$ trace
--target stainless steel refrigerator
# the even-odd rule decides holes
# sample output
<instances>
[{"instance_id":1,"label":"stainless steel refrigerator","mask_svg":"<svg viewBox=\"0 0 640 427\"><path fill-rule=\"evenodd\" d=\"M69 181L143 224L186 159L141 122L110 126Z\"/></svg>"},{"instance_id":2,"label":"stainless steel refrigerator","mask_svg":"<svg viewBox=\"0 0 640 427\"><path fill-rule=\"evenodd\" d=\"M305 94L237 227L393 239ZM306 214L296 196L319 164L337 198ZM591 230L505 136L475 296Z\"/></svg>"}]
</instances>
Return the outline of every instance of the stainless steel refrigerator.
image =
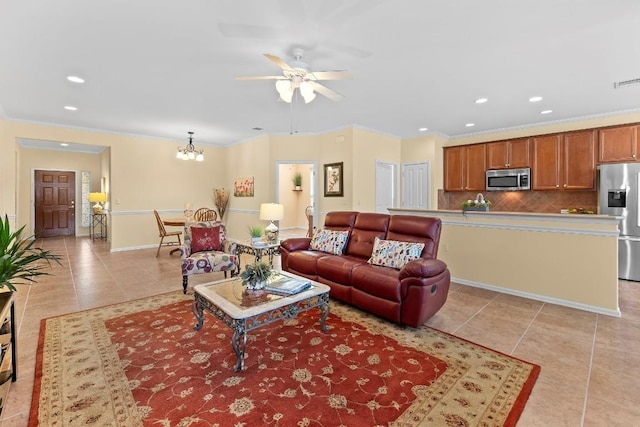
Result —
<instances>
[{"instance_id":1,"label":"stainless steel refrigerator","mask_svg":"<svg viewBox=\"0 0 640 427\"><path fill-rule=\"evenodd\" d=\"M614 215L622 217L619 227L620 233L618 241L618 268L619 278L629 280L640 281L640 163L626 163L624 164L605 164L599 166L599 191L598 195L599 213L606 215Z\"/></svg>"}]
</instances>

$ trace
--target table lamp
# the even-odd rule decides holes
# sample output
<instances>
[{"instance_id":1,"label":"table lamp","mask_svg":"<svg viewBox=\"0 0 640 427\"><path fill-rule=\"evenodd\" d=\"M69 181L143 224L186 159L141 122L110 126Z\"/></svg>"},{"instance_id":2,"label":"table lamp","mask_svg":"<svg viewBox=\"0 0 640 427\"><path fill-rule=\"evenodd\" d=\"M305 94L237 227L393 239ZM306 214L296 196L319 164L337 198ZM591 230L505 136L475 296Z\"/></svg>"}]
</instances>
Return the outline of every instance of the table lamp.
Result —
<instances>
[{"instance_id":1,"label":"table lamp","mask_svg":"<svg viewBox=\"0 0 640 427\"><path fill-rule=\"evenodd\" d=\"M96 214L102 214L103 206L100 204L106 202L106 193L102 193L96 192L94 193L90 193L89 196L89 201L93 203L95 203L95 205L93 205L93 213Z\"/></svg>"},{"instance_id":2,"label":"table lamp","mask_svg":"<svg viewBox=\"0 0 640 427\"><path fill-rule=\"evenodd\" d=\"M277 238L278 228L273 222L283 219L284 213L284 205L275 203L261 203L259 218L263 220L271 221L269 225L265 228L266 234L266 238L269 243L277 243Z\"/></svg>"}]
</instances>

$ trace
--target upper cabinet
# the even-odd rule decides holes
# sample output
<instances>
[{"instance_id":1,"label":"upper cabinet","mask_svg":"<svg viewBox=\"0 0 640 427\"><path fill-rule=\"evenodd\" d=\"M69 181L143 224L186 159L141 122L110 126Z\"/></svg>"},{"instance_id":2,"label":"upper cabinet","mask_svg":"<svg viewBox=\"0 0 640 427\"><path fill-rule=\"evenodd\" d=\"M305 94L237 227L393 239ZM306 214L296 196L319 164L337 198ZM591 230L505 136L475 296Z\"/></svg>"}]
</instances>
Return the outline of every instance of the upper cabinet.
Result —
<instances>
[{"instance_id":1,"label":"upper cabinet","mask_svg":"<svg viewBox=\"0 0 640 427\"><path fill-rule=\"evenodd\" d=\"M595 160L596 131L587 131L536 137L532 138L532 190L594 190L596 185Z\"/></svg>"},{"instance_id":2,"label":"upper cabinet","mask_svg":"<svg viewBox=\"0 0 640 427\"><path fill-rule=\"evenodd\" d=\"M529 138L520 139L505 141L494 142L486 144L486 155L487 169L521 168L530 166L530 142Z\"/></svg>"},{"instance_id":3,"label":"upper cabinet","mask_svg":"<svg viewBox=\"0 0 640 427\"><path fill-rule=\"evenodd\" d=\"M598 163L623 162L633 162L638 161L637 154L637 140L638 126L625 126L621 127L609 128L599 130L599 140Z\"/></svg>"},{"instance_id":4,"label":"upper cabinet","mask_svg":"<svg viewBox=\"0 0 640 427\"><path fill-rule=\"evenodd\" d=\"M444 191L484 191L485 187L485 172L486 144L477 144L475 145L449 147L444 149Z\"/></svg>"}]
</instances>

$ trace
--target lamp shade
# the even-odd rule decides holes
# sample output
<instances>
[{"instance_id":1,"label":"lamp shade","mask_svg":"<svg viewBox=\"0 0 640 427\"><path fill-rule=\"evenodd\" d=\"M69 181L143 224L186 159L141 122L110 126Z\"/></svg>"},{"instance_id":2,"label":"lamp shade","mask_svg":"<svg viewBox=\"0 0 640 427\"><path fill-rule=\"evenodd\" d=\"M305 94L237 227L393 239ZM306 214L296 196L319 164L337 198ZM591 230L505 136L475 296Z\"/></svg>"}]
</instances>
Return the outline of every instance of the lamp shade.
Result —
<instances>
[{"instance_id":1,"label":"lamp shade","mask_svg":"<svg viewBox=\"0 0 640 427\"><path fill-rule=\"evenodd\" d=\"M275 203L265 203L261 204L259 217L261 220L276 221L283 219L284 215L284 205Z\"/></svg>"},{"instance_id":2,"label":"lamp shade","mask_svg":"<svg viewBox=\"0 0 640 427\"><path fill-rule=\"evenodd\" d=\"M97 192L93 193L90 193L89 196L89 201L94 203L99 202L103 203L106 202L107 198L106 197L106 193L102 193Z\"/></svg>"}]
</instances>

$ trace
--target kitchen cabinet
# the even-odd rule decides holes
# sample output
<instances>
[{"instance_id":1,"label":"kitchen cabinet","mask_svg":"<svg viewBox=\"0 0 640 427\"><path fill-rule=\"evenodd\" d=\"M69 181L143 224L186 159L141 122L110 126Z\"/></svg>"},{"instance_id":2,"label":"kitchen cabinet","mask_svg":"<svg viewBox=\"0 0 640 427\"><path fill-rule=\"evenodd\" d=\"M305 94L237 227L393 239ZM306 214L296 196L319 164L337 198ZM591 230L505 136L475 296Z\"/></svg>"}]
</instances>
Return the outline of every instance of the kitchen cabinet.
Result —
<instances>
[{"instance_id":1,"label":"kitchen cabinet","mask_svg":"<svg viewBox=\"0 0 640 427\"><path fill-rule=\"evenodd\" d=\"M619 127L599 129L598 163L625 162L634 162L638 161L637 156L638 152L637 142L638 126L623 126Z\"/></svg>"},{"instance_id":2,"label":"kitchen cabinet","mask_svg":"<svg viewBox=\"0 0 640 427\"><path fill-rule=\"evenodd\" d=\"M487 169L524 168L530 166L530 143L529 138L520 139L487 143L486 146Z\"/></svg>"},{"instance_id":3,"label":"kitchen cabinet","mask_svg":"<svg viewBox=\"0 0 640 427\"><path fill-rule=\"evenodd\" d=\"M596 184L595 151L596 134L594 130L536 137L532 138L532 190L594 190Z\"/></svg>"},{"instance_id":4,"label":"kitchen cabinet","mask_svg":"<svg viewBox=\"0 0 640 427\"><path fill-rule=\"evenodd\" d=\"M15 319L14 296L13 292L2 290L0 293L0 414L4 408L9 388L11 383L16 381L17 377L17 355L14 317Z\"/></svg>"},{"instance_id":5,"label":"kitchen cabinet","mask_svg":"<svg viewBox=\"0 0 640 427\"><path fill-rule=\"evenodd\" d=\"M450 147L444 149L444 191L484 191L485 187L486 155L486 144L476 144L474 145Z\"/></svg>"}]
</instances>

